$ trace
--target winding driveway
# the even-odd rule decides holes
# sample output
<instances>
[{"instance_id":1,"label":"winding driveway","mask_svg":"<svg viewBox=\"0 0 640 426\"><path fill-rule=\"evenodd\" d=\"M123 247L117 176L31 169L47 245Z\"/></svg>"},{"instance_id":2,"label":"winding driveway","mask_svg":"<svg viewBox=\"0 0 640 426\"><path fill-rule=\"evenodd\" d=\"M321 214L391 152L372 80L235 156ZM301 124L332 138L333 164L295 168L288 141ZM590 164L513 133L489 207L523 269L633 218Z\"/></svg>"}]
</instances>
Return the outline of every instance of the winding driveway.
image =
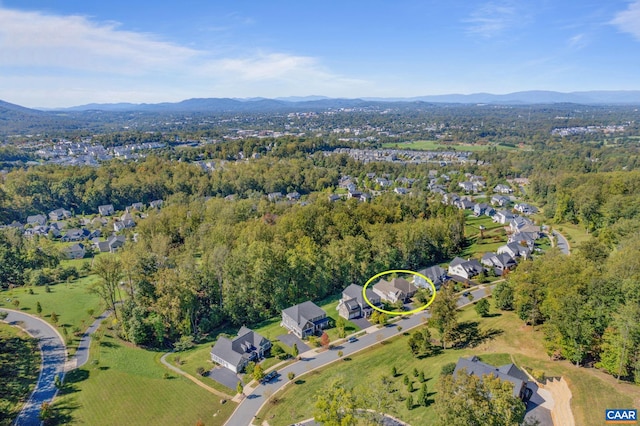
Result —
<instances>
[{"instance_id":1,"label":"winding driveway","mask_svg":"<svg viewBox=\"0 0 640 426\"><path fill-rule=\"evenodd\" d=\"M565 254L570 254L570 246L568 240L561 234L557 231L553 229L553 234L557 239L557 247Z\"/></svg>"},{"instance_id":2,"label":"winding driveway","mask_svg":"<svg viewBox=\"0 0 640 426\"><path fill-rule=\"evenodd\" d=\"M41 404L45 402L51 402L57 394L57 389L54 384L56 375L64 376L67 351L64 340L55 328L43 320L34 316L17 311L1 308L0 311L9 313L4 321L10 325L19 327L38 340L42 358L41 371L35 389L15 421L15 425L40 425L39 415Z\"/></svg>"}]
</instances>

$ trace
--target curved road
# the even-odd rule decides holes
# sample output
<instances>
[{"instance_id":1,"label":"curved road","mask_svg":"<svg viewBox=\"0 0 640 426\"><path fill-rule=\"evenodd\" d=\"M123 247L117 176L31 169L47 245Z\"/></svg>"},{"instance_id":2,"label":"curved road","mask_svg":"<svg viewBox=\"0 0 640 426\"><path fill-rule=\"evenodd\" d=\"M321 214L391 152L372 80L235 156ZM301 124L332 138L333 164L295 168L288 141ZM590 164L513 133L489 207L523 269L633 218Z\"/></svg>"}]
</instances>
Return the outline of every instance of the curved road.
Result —
<instances>
[{"instance_id":1,"label":"curved road","mask_svg":"<svg viewBox=\"0 0 640 426\"><path fill-rule=\"evenodd\" d=\"M561 234L555 230L553 230L552 233L557 239L557 246L563 253L568 255L570 252L570 246L568 240Z\"/></svg>"},{"instance_id":2,"label":"curved road","mask_svg":"<svg viewBox=\"0 0 640 426\"><path fill-rule=\"evenodd\" d=\"M11 325L21 327L29 334L38 339L42 358L41 370L36 387L23 409L16 419L14 424L18 426L23 425L37 425L41 423L38 417L42 402L51 402L58 392L54 384L56 375L64 376L66 356L66 347L62 337L53 326L41 319L21 312L2 308L0 310L9 313L4 321Z\"/></svg>"},{"instance_id":3,"label":"curved road","mask_svg":"<svg viewBox=\"0 0 640 426\"><path fill-rule=\"evenodd\" d=\"M400 333L397 329L398 325L402 326L402 333L411 328L423 324L430 316L429 312L422 311L380 329L374 326L367 329L367 334L361 337L355 343L345 343L330 350L318 353L313 349L300 355L301 360L279 370L280 376L267 385L257 385L238 406L232 415L225 424L229 426L244 426L251 425L255 416L266 401L278 390L288 382L287 376L289 372L293 372L296 378L305 373L339 360L337 352L342 350L344 358ZM477 301L487 295L485 288L480 288L470 291L473 296L473 301ZM466 297L460 296L458 302L459 307L473 303Z\"/></svg>"}]
</instances>

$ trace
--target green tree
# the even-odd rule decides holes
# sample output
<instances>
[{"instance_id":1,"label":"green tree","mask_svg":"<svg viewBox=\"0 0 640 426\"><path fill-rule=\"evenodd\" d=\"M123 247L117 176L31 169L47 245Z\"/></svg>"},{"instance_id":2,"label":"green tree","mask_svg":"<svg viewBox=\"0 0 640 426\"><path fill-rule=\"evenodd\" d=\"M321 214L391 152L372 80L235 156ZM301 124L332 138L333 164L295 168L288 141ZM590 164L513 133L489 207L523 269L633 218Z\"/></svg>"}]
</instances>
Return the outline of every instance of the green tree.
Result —
<instances>
[{"instance_id":1,"label":"green tree","mask_svg":"<svg viewBox=\"0 0 640 426\"><path fill-rule=\"evenodd\" d=\"M356 426L356 398L352 390L346 387L340 378L331 382L315 395L316 400L314 408L314 420L328 426Z\"/></svg>"},{"instance_id":2,"label":"green tree","mask_svg":"<svg viewBox=\"0 0 640 426\"><path fill-rule=\"evenodd\" d=\"M237 383L236 390L238 394L243 394L243 391L244 389L241 381L240 381Z\"/></svg>"},{"instance_id":3,"label":"green tree","mask_svg":"<svg viewBox=\"0 0 640 426\"><path fill-rule=\"evenodd\" d=\"M94 271L101 278L89 287L91 291L99 296L105 303L108 308L114 312L114 317L118 318L116 306L118 286L123 275L121 262L114 255L108 256L104 255L97 258L94 263Z\"/></svg>"},{"instance_id":4,"label":"green tree","mask_svg":"<svg viewBox=\"0 0 640 426\"><path fill-rule=\"evenodd\" d=\"M292 353L294 357L298 357L299 353L299 351L296 343L295 342L292 348Z\"/></svg>"},{"instance_id":5,"label":"green tree","mask_svg":"<svg viewBox=\"0 0 640 426\"><path fill-rule=\"evenodd\" d=\"M42 307L39 301L36 304L36 311L39 316L42 312Z\"/></svg>"},{"instance_id":6,"label":"green tree","mask_svg":"<svg viewBox=\"0 0 640 426\"><path fill-rule=\"evenodd\" d=\"M428 397L427 384L423 383L417 396L417 400L416 401L418 405L426 407L428 404Z\"/></svg>"},{"instance_id":7,"label":"green tree","mask_svg":"<svg viewBox=\"0 0 640 426\"><path fill-rule=\"evenodd\" d=\"M408 395L405 401L407 409L410 410L412 410L414 405L413 395Z\"/></svg>"},{"instance_id":8,"label":"green tree","mask_svg":"<svg viewBox=\"0 0 640 426\"><path fill-rule=\"evenodd\" d=\"M507 281L502 281L497 284L492 293L492 297L494 300L497 308L501 310L513 310L514 306L514 299L513 286Z\"/></svg>"},{"instance_id":9,"label":"green tree","mask_svg":"<svg viewBox=\"0 0 640 426\"><path fill-rule=\"evenodd\" d=\"M522 423L526 409L525 404L518 398L513 395L513 384L485 374L482 378L468 374L463 370L455 377L451 375L442 376L436 385L435 409L438 417L439 424L446 425L462 426L475 425L479 426L488 425L495 425L516 426Z\"/></svg>"},{"instance_id":10,"label":"green tree","mask_svg":"<svg viewBox=\"0 0 640 426\"><path fill-rule=\"evenodd\" d=\"M482 317L487 317L489 314L490 305L487 299L481 299L475 304L474 308L477 314Z\"/></svg>"},{"instance_id":11,"label":"green tree","mask_svg":"<svg viewBox=\"0 0 640 426\"><path fill-rule=\"evenodd\" d=\"M58 315L54 312L53 311L50 315L50 319L52 323L57 324L57 323L59 320Z\"/></svg>"},{"instance_id":12,"label":"green tree","mask_svg":"<svg viewBox=\"0 0 640 426\"><path fill-rule=\"evenodd\" d=\"M430 309L432 314L430 321L440 334L443 349L446 349L448 341L450 343L454 340L458 325L457 320L458 313L457 308L457 298L454 292L453 286L451 284L442 286L438 295L432 304Z\"/></svg>"},{"instance_id":13,"label":"green tree","mask_svg":"<svg viewBox=\"0 0 640 426\"><path fill-rule=\"evenodd\" d=\"M265 374L265 373L261 365L259 364L257 364L253 370L252 376L254 380L258 381L258 382L264 378Z\"/></svg>"}]
</instances>

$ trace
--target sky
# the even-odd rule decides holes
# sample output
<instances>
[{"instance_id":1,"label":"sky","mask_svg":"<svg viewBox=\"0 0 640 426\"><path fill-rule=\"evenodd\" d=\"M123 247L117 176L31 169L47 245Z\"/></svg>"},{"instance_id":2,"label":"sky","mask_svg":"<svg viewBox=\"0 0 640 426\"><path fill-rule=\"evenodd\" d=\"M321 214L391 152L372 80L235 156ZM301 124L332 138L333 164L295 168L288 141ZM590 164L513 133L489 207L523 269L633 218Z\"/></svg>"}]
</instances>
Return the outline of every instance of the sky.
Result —
<instances>
[{"instance_id":1,"label":"sky","mask_svg":"<svg viewBox=\"0 0 640 426\"><path fill-rule=\"evenodd\" d=\"M175 1L0 0L0 99L29 107L62 107L94 103L132 102L137 103L173 102L191 98L222 97L249 98L318 95L349 98L366 97L408 97L456 93L466 94L484 92L499 94L528 90L580 91L593 90L640 90L640 0L505 0L485 1L463 0L326 0L311 2L297 0Z\"/></svg>"}]
</instances>

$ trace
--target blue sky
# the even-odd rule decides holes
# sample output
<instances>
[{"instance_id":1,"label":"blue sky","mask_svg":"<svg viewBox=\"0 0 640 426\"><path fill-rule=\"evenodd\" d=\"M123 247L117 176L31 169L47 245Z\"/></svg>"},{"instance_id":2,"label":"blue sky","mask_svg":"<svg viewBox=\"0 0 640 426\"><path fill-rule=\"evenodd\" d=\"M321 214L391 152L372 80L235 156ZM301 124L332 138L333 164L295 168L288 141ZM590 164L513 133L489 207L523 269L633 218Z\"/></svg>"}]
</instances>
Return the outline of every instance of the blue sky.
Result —
<instances>
[{"instance_id":1,"label":"blue sky","mask_svg":"<svg viewBox=\"0 0 640 426\"><path fill-rule=\"evenodd\" d=\"M193 97L265 97L322 95L334 97L402 97L454 93L506 93L523 90L555 90L565 92L587 90L640 90L640 0L623 1L515 0L477 1L468 0L316 1L157 1L0 0L0 99L32 107L68 106L94 102L151 102L176 101Z\"/></svg>"}]
</instances>

